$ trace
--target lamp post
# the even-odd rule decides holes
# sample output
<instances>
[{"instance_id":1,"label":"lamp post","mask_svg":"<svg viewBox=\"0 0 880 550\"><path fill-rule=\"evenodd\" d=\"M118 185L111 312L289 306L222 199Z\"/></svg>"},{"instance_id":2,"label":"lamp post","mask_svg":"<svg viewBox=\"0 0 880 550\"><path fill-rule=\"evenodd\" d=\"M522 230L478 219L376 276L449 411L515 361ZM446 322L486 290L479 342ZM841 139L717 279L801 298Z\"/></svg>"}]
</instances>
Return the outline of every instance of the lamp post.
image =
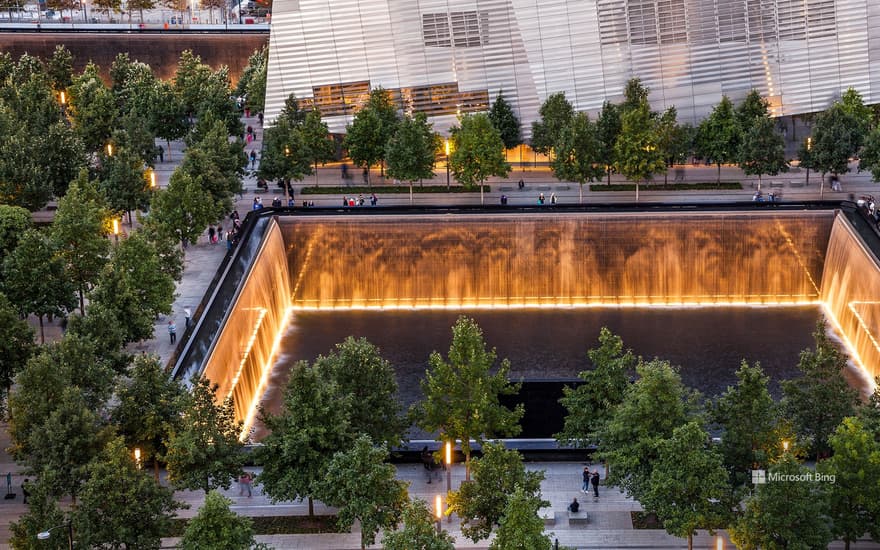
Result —
<instances>
[{"instance_id":1,"label":"lamp post","mask_svg":"<svg viewBox=\"0 0 880 550\"><path fill-rule=\"evenodd\" d=\"M290 203L288 178L284 178L283 182L285 194L285 202L284 206L286 206ZM289 146L285 144L284 151L285 157L288 158L289 163L290 150Z\"/></svg>"},{"instance_id":2,"label":"lamp post","mask_svg":"<svg viewBox=\"0 0 880 550\"><path fill-rule=\"evenodd\" d=\"M134 459L138 469L141 469L142 465L141 458L141 449L139 448L135 448L133 452Z\"/></svg>"},{"instance_id":3,"label":"lamp post","mask_svg":"<svg viewBox=\"0 0 880 550\"><path fill-rule=\"evenodd\" d=\"M785 440L783 440L782 444L784 452L788 452L789 448L789 441Z\"/></svg>"},{"instance_id":4,"label":"lamp post","mask_svg":"<svg viewBox=\"0 0 880 550\"><path fill-rule=\"evenodd\" d=\"M156 174L154 170L150 170L149 178L150 182L150 187L151 189L155 189L157 187Z\"/></svg>"},{"instance_id":5,"label":"lamp post","mask_svg":"<svg viewBox=\"0 0 880 550\"><path fill-rule=\"evenodd\" d=\"M719 534L716 538L716 550L724 550L724 540L722 536L720 535Z\"/></svg>"},{"instance_id":6,"label":"lamp post","mask_svg":"<svg viewBox=\"0 0 880 550\"><path fill-rule=\"evenodd\" d=\"M52 527L48 529L37 534L37 540L48 540L51 536L51 531L62 527L66 527L68 531L68 542L69 550L73 550L73 535L72 522L68 521L63 524Z\"/></svg>"},{"instance_id":7,"label":"lamp post","mask_svg":"<svg viewBox=\"0 0 880 550\"><path fill-rule=\"evenodd\" d=\"M108 156L111 157L112 157L113 153L113 147L112 143L108 143L106 146L106 151Z\"/></svg>"},{"instance_id":8,"label":"lamp post","mask_svg":"<svg viewBox=\"0 0 880 550\"><path fill-rule=\"evenodd\" d=\"M451 489L451 477L452 455L452 442L447 441L445 445L446 478L447 492L447 499ZM447 515L447 522L451 522L451 515Z\"/></svg>"},{"instance_id":9,"label":"lamp post","mask_svg":"<svg viewBox=\"0 0 880 550\"><path fill-rule=\"evenodd\" d=\"M115 218L112 220L112 224L113 232L116 244L118 244L119 240L119 220Z\"/></svg>"},{"instance_id":10,"label":"lamp post","mask_svg":"<svg viewBox=\"0 0 880 550\"><path fill-rule=\"evenodd\" d=\"M449 192L450 188L450 168L449 164L450 148L450 143L448 137L445 141L445 146L446 168L446 173L447 189Z\"/></svg>"},{"instance_id":11,"label":"lamp post","mask_svg":"<svg viewBox=\"0 0 880 550\"><path fill-rule=\"evenodd\" d=\"M811 151L812 143L812 138L808 136L806 143L806 149L808 153L808 164L806 168L806 185L809 185L809 181L810 167L811 162L809 160L809 152Z\"/></svg>"},{"instance_id":12,"label":"lamp post","mask_svg":"<svg viewBox=\"0 0 880 550\"><path fill-rule=\"evenodd\" d=\"M442 499L441 495L436 495L435 500L436 529L438 535L441 531L442 504Z\"/></svg>"}]
</instances>

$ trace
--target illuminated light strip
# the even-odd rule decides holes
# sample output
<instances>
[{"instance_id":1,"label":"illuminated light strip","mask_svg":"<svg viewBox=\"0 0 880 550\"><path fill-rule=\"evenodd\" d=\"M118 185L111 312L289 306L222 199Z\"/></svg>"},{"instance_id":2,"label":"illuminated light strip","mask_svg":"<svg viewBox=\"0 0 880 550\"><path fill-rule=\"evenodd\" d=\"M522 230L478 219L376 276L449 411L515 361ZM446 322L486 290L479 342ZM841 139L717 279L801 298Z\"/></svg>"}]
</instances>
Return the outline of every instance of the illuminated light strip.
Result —
<instances>
[{"instance_id":1,"label":"illuminated light strip","mask_svg":"<svg viewBox=\"0 0 880 550\"><path fill-rule=\"evenodd\" d=\"M280 344L294 310L288 306L284 313L283 322L280 324L275 336L272 347L265 364L261 365L261 376L247 412L244 418L243 423L242 430L239 437L240 441L246 441L253 424L259 404L265 391Z\"/></svg>"},{"instance_id":2,"label":"illuminated light strip","mask_svg":"<svg viewBox=\"0 0 880 550\"><path fill-rule=\"evenodd\" d=\"M876 301L852 301L848 302L847 306L852 312L864 331L871 341L876 350L880 353L880 345L861 315L857 310L855 306L860 305L873 305L875 306L880 305L880 302Z\"/></svg>"},{"instance_id":3,"label":"illuminated light strip","mask_svg":"<svg viewBox=\"0 0 880 550\"><path fill-rule=\"evenodd\" d=\"M549 303L513 303L509 304L499 303L486 304L474 303L450 304L413 304L409 305L389 304L329 305L297 305L291 306L290 310L294 312L338 311L369 311L424 310L505 309L552 309L569 308L573 309L626 308L671 308L694 307L795 307L825 305L819 300L793 300L789 301L753 301L677 302L654 303L650 302L621 302Z\"/></svg>"},{"instance_id":4,"label":"illuminated light strip","mask_svg":"<svg viewBox=\"0 0 880 550\"><path fill-rule=\"evenodd\" d=\"M778 219L776 221L779 230L786 240L797 261L803 270L810 283L816 292L817 295L821 295L821 291L819 287L816 283L802 258L800 253L795 246L792 238Z\"/></svg>"},{"instance_id":5,"label":"illuminated light strip","mask_svg":"<svg viewBox=\"0 0 880 550\"><path fill-rule=\"evenodd\" d=\"M246 345L245 350L236 373L231 382L230 388L227 394L227 398L231 397L239 381L247 360L253 347L257 335L260 327L268 311L266 308L248 308L250 309L259 311L252 333Z\"/></svg>"}]
</instances>

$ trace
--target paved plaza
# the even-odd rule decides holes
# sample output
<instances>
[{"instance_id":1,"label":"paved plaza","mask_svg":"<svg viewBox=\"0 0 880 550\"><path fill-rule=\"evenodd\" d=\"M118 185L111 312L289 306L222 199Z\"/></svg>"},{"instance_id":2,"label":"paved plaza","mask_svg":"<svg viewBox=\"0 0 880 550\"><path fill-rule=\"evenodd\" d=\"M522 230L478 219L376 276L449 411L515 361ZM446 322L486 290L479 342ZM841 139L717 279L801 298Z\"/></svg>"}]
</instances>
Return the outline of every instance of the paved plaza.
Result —
<instances>
[{"instance_id":1,"label":"paved plaza","mask_svg":"<svg viewBox=\"0 0 880 550\"><path fill-rule=\"evenodd\" d=\"M587 462L528 463L528 468L545 470L546 478L542 485L543 499L550 501L556 520L546 527L552 539L572 548L633 549L687 548L686 540L673 537L660 530L633 530L631 512L640 510L640 505L613 487L601 486L598 501L580 492L581 471ZM502 194L509 196L509 205L535 205L539 193L556 193L560 204L578 203L578 184L558 183L545 166L514 170L507 179L490 179L491 191L483 196L485 204L498 204ZM187 250L184 276L178 287L172 316L180 328L184 326L184 308L195 310L226 252L225 243L209 244L206 234ZM842 192L820 191L818 175L812 175L810 185L804 185L806 173L797 171L777 177L765 178L766 188L781 191L784 200L844 199L851 193L858 197L878 189L867 174L849 173L842 178ZM750 179L744 178L738 169L726 166L722 171L722 180L743 182L743 190L717 191L642 191L638 200L647 203L678 202L705 203L723 201L751 201L753 191ZM259 540L279 549L326 549L343 550L360 548L359 534L356 528L349 534L259 536ZM237 513L250 516L307 515L307 503L298 501L271 503L256 485L253 497L240 496L238 488L234 486L225 493ZM0 473L12 472L16 498L3 501L0 516L0 541L9 540L9 522L15 521L25 510L20 494L21 470L4 451L10 444L6 429L0 430ZM436 494L445 494L445 479L427 484L421 464L397 465L398 477L410 483L410 495L433 503ZM173 354L166 329L168 318L163 316L156 321L156 338L136 345L134 350L156 353L166 362ZM413 195L412 204L479 204L479 192L445 195ZM633 192L591 192L584 190L584 203L617 203L634 202ZM157 169L160 185L165 186L182 153L182 144L176 142ZM591 518L586 526L569 526L565 507L576 496ZM715 180L716 170L713 166L689 166L684 169L684 181L709 182ZM489 540L474 544L462 537L457 517L442 524L456 539L456 548L488 548ZM177 492L177 498L191 507L179 513L183 518L195 515L204 498L203 492ZM245 181L246 190L235 204L242 217L250 210L256 186L254 178L250 175ZM318 186L338 186L341 182L339 165L319 169ZM318 206L337 207L343 198L340 194L307 195ZM379 195L379 205L410 205L410 195L405 194ZM703 531L694 540L694 548L704 549L715 548L715 538ZM244 120L256 129L257 141L246 148L259 150L261 133L256 117ZM452 487L457 488L464 476L463 464L453 468ZM274 195L283 196L281 189L270 187L267 193L260 194L265 205L269 205ZM302 202L302 185L315 186L314 176L295 186L297 204ZM446 184L446 175L442 168L431 183ZM879 544L858 542L853 549L880 548ZM333 513L332 509L316 502L316 513ZM175 540L168 538L163 547L173 548ZM373 174L374 184L381 184L378 171ZM518 189L517 182L522 177L525 189ZM58 335L61 329L47 332L47 336ZM733 548L722 532L726 548ZM830 548L843 548L843 543L836 543ZM259 468L249 468L250 472L259 473Z\"/></svg>"}]
</instances>

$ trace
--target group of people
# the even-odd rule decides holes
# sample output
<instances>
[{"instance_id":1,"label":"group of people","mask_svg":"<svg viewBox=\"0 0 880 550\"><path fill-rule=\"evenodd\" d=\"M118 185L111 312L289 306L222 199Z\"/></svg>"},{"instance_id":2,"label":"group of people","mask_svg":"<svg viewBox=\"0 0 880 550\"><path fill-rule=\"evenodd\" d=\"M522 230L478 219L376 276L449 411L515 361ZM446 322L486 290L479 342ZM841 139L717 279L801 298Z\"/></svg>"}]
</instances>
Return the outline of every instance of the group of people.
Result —
<instances>
[{"instance_id":1,"label":"group of people","mask_svg":"<svg viewBox=\"0 0 880 550\"><path fill-rule=\"evenodd\" d=\"M546 203L546 199L544 193L540 193L538 197L537 203L540 205L544 205ZM554 204L553 205L557 204L557 197L555 193L555 192L550 194L550 204Z\"/></svg>"},{"instance_id":2,"label":"group of people","mask_svg":"<svg viewBox=\"0 0 880 550\"><path fill-rule=\"evenodd\" d=\"M765 199L763 192L757 189L752 198L753 202L765 202L775 203L781 201L781 196L774 191L770 191Z\"/></svg>"},{"instance_id":3,"label":"group of people","mask_svg":"<svg viewBox=\"0 0 880 550\"><path fill-rule=\"evenodd\" d=\"M366 200L362 194L357 197L348 197L344 196L342 202L343 200L343 207L350 207L363 206ZM376 206L378 202L377 196L373 193L369 199L371 206Z\"/></svg>"}]
</instances>

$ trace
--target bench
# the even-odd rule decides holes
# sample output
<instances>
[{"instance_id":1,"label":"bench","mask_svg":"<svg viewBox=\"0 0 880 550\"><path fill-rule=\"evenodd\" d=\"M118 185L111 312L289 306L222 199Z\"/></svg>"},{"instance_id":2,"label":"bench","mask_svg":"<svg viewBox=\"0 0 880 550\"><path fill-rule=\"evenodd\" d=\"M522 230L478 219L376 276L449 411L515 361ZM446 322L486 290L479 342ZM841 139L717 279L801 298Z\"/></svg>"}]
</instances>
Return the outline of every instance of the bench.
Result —
<instances>
[{"instance_id":1,"label":"bench","mask_svg":"<svg viewBox=\"0 0 880 550\"><path fill-rule=\"evenodd\" d=\"M567 191L571 189L571 187L569 186L558 186L557 185L556 190L561 191Z\"/></svg>"},{"instance_id":2,"label":"bench","mask_svg":"<svg viewBox=\"0 0 880 550\"><path fill-rule=\"evenodd\" d=\"M579 525L586 525L589 520L589 516L587 512L581 510L577 512L568 511L569 524L570 526Z\"/></svg>"},{"instance_id":3,"label":"bench","mask_svg":"<svg viewBox=\"0 0 880 550\"><path fill-rule=\"evenodd\" d=\"M785 184L783 181L771 181L770 183L770 187L773 188L783 188Z\"/></svg>"},{"instance_id":4,"label":"bench","mask_svg":"<svg viewBox=\"0 0 880 550\"><path fill-rule=\"evenodd\" d=\"M514 190L514 187L512 186L500 186L499 189L501 191L510 191Z\"/></svg>"},{"instance_id":5,"label":"bench","mask_svg":"<svg viewBox=\"0 0 880 550\"><path fill-rule=\"evenodd\" d=\"M543 521L545 526L550 526L555 525L555 513L551 507L543 507L538 510L538 515Z\"/></svg>"},{"instance_id":6,"label":"bench","mask_svg":"<svg viewBox=\"0 0 880 550\"><path fill-rule=\"evenodd\" d=\"M791 181L789 185L793 188L801 188L805 187L805 181L801 180L796 180L798 181Z\"/></svg>"}]
</instances>

